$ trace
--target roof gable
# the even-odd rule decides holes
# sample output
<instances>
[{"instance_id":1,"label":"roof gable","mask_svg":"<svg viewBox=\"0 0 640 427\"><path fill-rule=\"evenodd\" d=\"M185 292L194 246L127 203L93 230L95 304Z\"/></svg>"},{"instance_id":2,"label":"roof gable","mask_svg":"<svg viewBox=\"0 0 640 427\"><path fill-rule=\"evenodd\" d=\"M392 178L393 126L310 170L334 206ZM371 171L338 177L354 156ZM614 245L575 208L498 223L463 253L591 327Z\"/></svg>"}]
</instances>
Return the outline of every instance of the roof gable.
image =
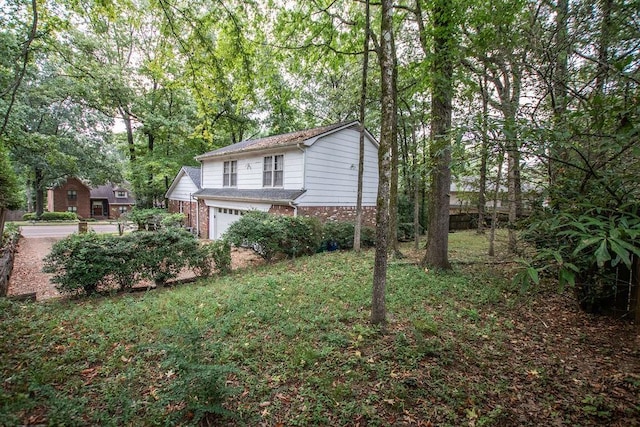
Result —
<instances>
[{"instance_id":1,"label":"roof gable","mask_svg":"<svg viewBox=\"0 0 640 427\"><path fill-rule=\"evenodd\" d=\"M96 199L107 200L109 204L114 204L131 205L135 204L135 200L132 196L131 191L121 185L116 185L112 183L108 183L91 189L90 192L90 199ZM121 191L126 192L126 197L116 197L116 191Z\"/></svg>"},{"instance_id":2,"label":"roof gable","mask_svg":"<svg viewBox=\"0 0 640 427\"><path fill-rule=\"evenodd\" d=\"M302 144L309 146L322 137L341 130L355 127L359 128L359 122L354 121L352 122L343 122L320 127L262 138L242 141L201 155L196 157L196 160L203 160L210 158L232 154L286 147ZM370 139L377 145L375 139L367 132Z\"/></svg>"}]
</instances>

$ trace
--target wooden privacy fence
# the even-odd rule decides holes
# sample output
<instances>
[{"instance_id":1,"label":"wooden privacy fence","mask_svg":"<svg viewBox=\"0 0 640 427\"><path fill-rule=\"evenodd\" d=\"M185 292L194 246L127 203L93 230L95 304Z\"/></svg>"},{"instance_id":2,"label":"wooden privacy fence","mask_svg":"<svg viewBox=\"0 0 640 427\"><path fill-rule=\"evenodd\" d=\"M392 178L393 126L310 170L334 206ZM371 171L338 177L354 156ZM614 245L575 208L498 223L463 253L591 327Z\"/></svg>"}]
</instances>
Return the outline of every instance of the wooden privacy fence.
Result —
<instances>
[{"instance_id":1,"label":"wooden privacy fence","mask_svg":"<svg viewBox=\"0 0 640 427\"><path fill-rule=\"evenodd\" d=\"M7 295L10 276L13 269L15 254L19 239L19 235L12 237L4 248L0 250L0 297L4 297Z\"/></svg>"}]
</instances>

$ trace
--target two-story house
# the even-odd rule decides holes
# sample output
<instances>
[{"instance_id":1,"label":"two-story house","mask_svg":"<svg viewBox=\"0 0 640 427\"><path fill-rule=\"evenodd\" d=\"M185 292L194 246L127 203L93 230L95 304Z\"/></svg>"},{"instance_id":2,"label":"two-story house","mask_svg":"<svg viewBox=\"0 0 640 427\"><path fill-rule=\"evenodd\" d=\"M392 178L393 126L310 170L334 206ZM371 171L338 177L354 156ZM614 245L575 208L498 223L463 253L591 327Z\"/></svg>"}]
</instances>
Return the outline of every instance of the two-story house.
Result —
<instances>
[{"instance_id":1,"label":"two-story house","mask_svg":"<svg viewBox=\"0 0 640 427\"><path fill-rule=\"evenodd\" d=\"M359 154L359 122L336 124L290 133L243 141L195 157L200 163L200 189L190 196L197 200L197 225L199 236L215 240L222 236L229 226L248 210L258 210L287 215L315 216L323 221L332 220L351 221L355 219L357 198ZM365 132L362 203L363 211L363 223L374 225L378 183L378 143L369 132ZM181 171L167 193L170 207L177 197L178 189L184 187L180 181L191 179Z\"/></svg>"},{"instance_id":2,"label":"two-story house","mask_svg":"<svg viewBox=\"0 0 640 427\"><path fill-rule=\"evenodd\" d=\"M48 189L47 196L47 211L52 212L75 212L79 218L115 219L132 210L136 200L130 190L121 185L110 183L92 188L86 183L75 177L69 177L57 185Z\"/></svg>"}]
</instances>

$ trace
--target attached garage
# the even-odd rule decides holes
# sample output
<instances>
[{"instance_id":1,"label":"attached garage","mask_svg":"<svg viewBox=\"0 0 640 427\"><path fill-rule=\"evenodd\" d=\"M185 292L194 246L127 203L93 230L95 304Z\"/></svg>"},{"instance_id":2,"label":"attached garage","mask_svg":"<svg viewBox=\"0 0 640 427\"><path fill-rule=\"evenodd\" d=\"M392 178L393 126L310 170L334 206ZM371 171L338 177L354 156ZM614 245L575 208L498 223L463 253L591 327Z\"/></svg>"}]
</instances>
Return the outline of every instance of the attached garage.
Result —
<instances>
[{"instance_id":1,"label":"attached garage","mask_svg":"<svg viewBox=\"0 0 640 427\"><path fill-rule=\"evenodd\" d=\"M209 239L216 240L220 238L227 230L232 223L238 220L245 211L237 209L218 207L213 206L209 208Z\"/></svg>"}]
</instances>

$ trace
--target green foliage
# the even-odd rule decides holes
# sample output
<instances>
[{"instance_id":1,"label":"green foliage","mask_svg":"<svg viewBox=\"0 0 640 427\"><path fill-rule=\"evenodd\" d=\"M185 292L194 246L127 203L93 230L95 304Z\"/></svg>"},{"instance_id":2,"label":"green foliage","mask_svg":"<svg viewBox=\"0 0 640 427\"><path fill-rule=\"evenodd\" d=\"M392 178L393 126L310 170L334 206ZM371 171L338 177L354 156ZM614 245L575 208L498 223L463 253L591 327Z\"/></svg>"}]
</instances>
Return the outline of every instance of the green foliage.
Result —
<instances>
[{"instance_id":1,"label":"green foliage","mask_svg":"<svg viewBox=\"0 0 640 427\"><path fill-rule=\"evenodd\" d=\"M320 250L351 249L353 248L354 231L354 224L350 222L328 221L322 225L322 241ZM361 247L373 247L375 243L375 230L370 227L363 226L361 230Z\"/></svg>"},{"instance_id":2,"label":"green foliage","mask_svg":"<svg viewBox=\"0 0 640 427\"><path fill-rule=\"evenodd\" d=\"M91 232L83 234L73 234L64 239L59 241L54 244L51 251L45 258L44 272L53 274L51 281L56 284L56 289L65 294L91 294L97 291L98 287L105 284L106 279L114 268L107 251L104 249L107 236Z\"/></svg>"},{"instance_id":3,"label":"green foliage","mask_svg":"<svg viewBox=\"0 0 640 427\"><path fill-rule=\"evenodd\" d=\"M200 259L196 260L196 265L200 270L200 276L208 276L211 272L211 261L220 274L228 274L231 270L231 246L229 242L225 240L219 240L202 244Z\"/></svg>"},{"instance_id":4,"label":"green foliage","mask_svg":"<svg viewBox=\"0 0 640 427\"><path fill-rule=\"evenodd\" d=\"M35 212L29 212L21 216L23 221L78 221L78 215L74 212L43 212L39 219Z\"/></svg>"},{"instance_id":5,"label":"green foliage","mask_svg":"<svg viewBox=\"0 0 640 427\"><path fill-rule=\"evenodd\" d=\"M176 277L183 268L189 265L191 259L199 255L200 247L197 238L184 229L174 228L167 228L154 232L139 232L131 234L136 246L136 263L142 276L153 280L159 286Z\"/></svg>"},{"instance_id":6,"label":"green foliage","mask_svg":"<svg viewBox=\"0 0 640 427\"><path fill-rule=\"evenodd\" d=\"M89 294L103 290L125 290L144 279L153 280L156 285L163 285L169 280L176 278L183 268L190 267L205 275L209 275L211 271L210 264L214 259L220 271L226 272L230 262L230 254L226 260L223 249L217 248L201 247L198 241L191 233L179 228L168 228L153 232L143 231L122 236L100 235L92 232L83 234L74 234L55 243L50 254L46 257L43 271L53 274L52 281L61 293L73 295Z\"/></svg>"},{"instance_id":7,"label":"green foliage","mask_svg":"<svg viewBox=\"0 0 640 427\"><path fill-rule=\"evenodd\" d=\"M537 284L540 275L555 275L561 286L574 286L582 307L591 310L606 308L607 300L613 293L617 285L618 267L622 267L627 272L631 270L634 260L640 258L640 218L636 211L637 207L633 205L616 210L584 205L578 213L543 211L529 219L527 228L522 235L523 240L537 249L537 254L529 266L515 278L522 283L529 281Z\"/></svg>"},{"instance_id":8,"label":"green foliage","mask_svg":"<svg viewBox=\"0 0 640 427\"><path fill-rule=\"evenodd\" d=\"M212 332L205 328L198 326L196 322L183 316L179 316L179 320L176 325L164 332L166 338L161 341L170 343L156 346L154 350L159 350L164 354L162 365L164 372L170 372L174 379L163 392L163 400L169 405L175 405L179 410L172 412L165 421L178 424L185 419L189 419L191 423L197 424L203 421L222 416L227 417L232 413L224 408L223 403L233 390L226 385L227 374L237 373L237 369L230 365L219 364L216 360L220 351L220 345L207 339Z\"/></svg>"},{"instance_id":9,"label":"green foliage","mask_svg":"<svg viewBox=\"0 0 640 427\"><path fill-rule=\"evenodd\" d=\"M38 218L36 213L26 213L22 216L22 220L27 221L34 221L38 220L45 221L74 221L78 220L77 214L73 212L43 212L41 216Z\"/></svg>"},{"instance_id":10,"label":"green foliage","mask_svg":"<svg viewBox=\"0 0 640 427\"><path fill-rule=\"evenodd\" d=\"M1 236L2 238L0 242L0 248L3 248L8 242L15 241L19 238L20 234L20 228L16 224L12 223L6 223L3 231Z\"/></svg>"},{"instance_id":11,"label":"green foliage","mask_svg":"<svg viewBox=\"0 0 640 427\"><path fill-rule=\"evenodd\" d=\"M309 255L315 253L320 244L321 232L321 227L318 221L313 218L295 217L271 214L259 211L250 211L231 225L223 237L236 246L250 247L266 260L271 260L276 254L283 254L289 257L295 257L299 255Z\"/></svg>"},{"instance_id":12,"label":"green foliage","mask_svg":"<svg viewBox=\"0 0 640 427\"><path fill-rule=\"evenodd\" d=\"M44 414L43 425L184 425L351 425L366 417L366 425L388 425L407 417L443 426L476 425L511 425L520 417L537 426L558 423L570 425L637 425L638 377L627 370L634 357L617 351L600 333L582 342L577 338L593 326L563 328L564 323L552 321L576 313L555 311L544 297L526 301L513 294L494 266L476 265L470 273L464 265L449 273L427 271L412 263L392 263L388 271L388 306L395 320L383 331L367 323L370 288L366 283L374 264L373 252L358 254L347 251L299 258L290 262L273 264L162 292L95 299L30 304L0 299L0 313L0 373L5 381L0 391L0 425L27 425L32 414ZM451 235L452 250L460 257L485 260L486 238L462 232ZM572 380L591 376L601 371L597 380L614 381L616 390L599 389L596 397L591 382ZM556 369L565 350L583 355L570 369ZM562 337L545 352L535 351L548 336ZM619 323L620 336L633 336L633 325ZM611 412L606 421L590 407ZM216 415L223 406L231 415ZM530 412L532 398L539 410Z\"/></svg>"},{"instance_id":13,"label":"green foliage","mask_svg":"<svg viewBox=\"0 0 640 427\"><path fill-rule=\"evenodd\" d=\"M78 218L77 214L73 212L42 212L44 213L40 216L40 220L47 221L70 221L77 220Z\"/></svg>"},{"instance_id":14,"label":"green foliage","mask_svg":"<svg viewBox=\"0 0 640 427\"><path fill-rule=\"evenodd\" d=\"M184 214L178 213L169 213L164 209L154 208L146 209L134 208L125 215L126 219L131 221L137 224L139 230L156 230L165 227L177 227L182 225L185 218Z\"/></svg>"},{"instance_id":15,"label":"green foliage","mask_svg":"<svg viewBox=\"0 0 640 427\"><path fill-rule=\"evenodd\" d=\"M3 173L0 173L0 208L13 209L19 208L22 203L22 193L18 184L18 180L8 155L0 140L0 169Z\"/></svg>"}]
</instances>

